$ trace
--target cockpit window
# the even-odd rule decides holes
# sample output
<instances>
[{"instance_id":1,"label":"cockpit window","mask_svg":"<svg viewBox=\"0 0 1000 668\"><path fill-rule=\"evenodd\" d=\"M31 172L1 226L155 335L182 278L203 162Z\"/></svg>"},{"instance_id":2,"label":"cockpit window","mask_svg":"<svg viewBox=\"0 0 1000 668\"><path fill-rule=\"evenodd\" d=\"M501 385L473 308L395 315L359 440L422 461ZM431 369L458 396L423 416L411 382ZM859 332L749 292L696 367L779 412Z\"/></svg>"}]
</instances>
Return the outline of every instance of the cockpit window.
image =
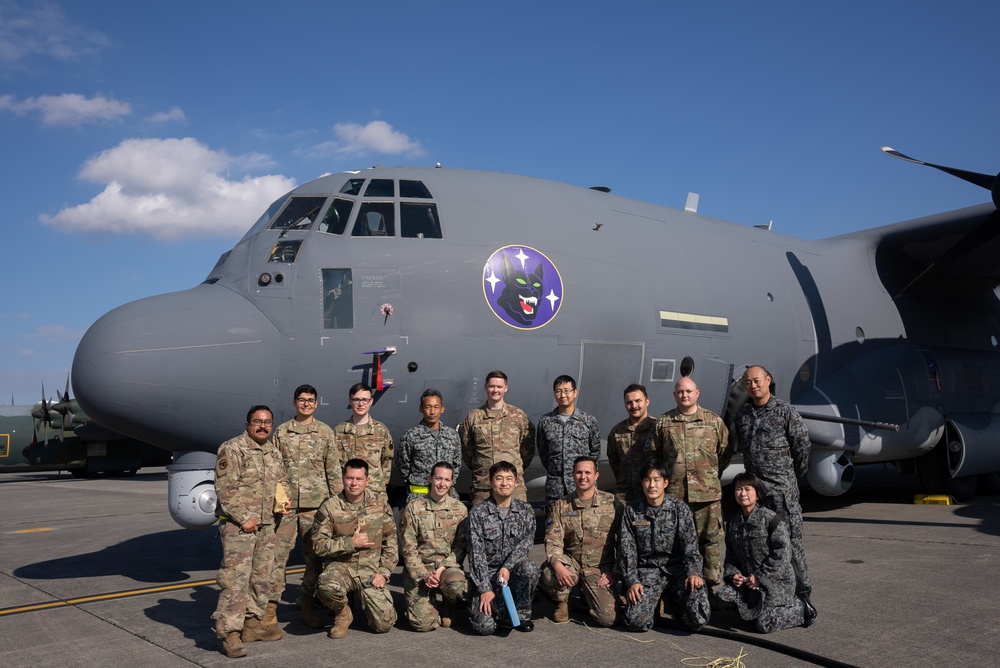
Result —
<instances>
[{"instance_id":1,"label":"cockpit window","mask_svg":"<svg viewBox=\"0 0 1000 668\"><path fill-rule=\"evenodd\" d=\"M293 197L285 208L274 220L271 225L271 229L300 230L309 228L315 220L327 197Z\"/></svg>"},{"instance_id":2,"label":"cockpit window","mask_svg":"<svg viewBox=\"0 0 1000 668\"><path fill-rule=\"evenodd\" d=\"M291 263L295 261L303 240L282 240L277 242L272 251L268 260L269 263Z\"/></svg>"},{"instance_id":3,"label":"cockpit window","mask_svg":"<svg viewBox=\"0 0 1000 668\"><path fill-rule=\"evenodd\" d=\"M323 269L322 274L324 297L323 301L324 311L324 329L353 329L353 300L352 269L342 268L344 269Z\"/></svg>"},{"instance_id":4,"label":"cockpit window","mask_svg":"<svg viewBox=\"0 0 1000 668\"><path fill-rule=\"evenodd\" d=\"M360 207L357 219L352 232L352 236L389 237L395 237L394 205L392 202L363 202Z\"/></svg>"},{"instance_id":5,"label":"cockpit window","mask_svg":"<svg viewBox=\"0 0 1000 668\"><path fill-rule=\"evenodd\" d=\"M340 194L352 195L359 195L365 180L364 178L351 178L344 184L340 190Z\"/></svg>"},{"instance_id":6,"label":"cockpit window","mask_svg":"<svg viewBox=\"0 0 1000 668\"><path fill-rule=\"evenodd\" d=\"M435 203L411 203L401 202L400 207L400 220L401 236L405 238L441 238L442 234Z\"/></svg>"},{"instance_id":7,"label":"cockpit window","mask_svg":"<svg viewBox=\"0 0 1000 668\"><path fill-rule=\"evenodd\" d=\"M367 187L365 191L365 197L392 197L395 195L394 182L392 179L372 179Z\"/></svg>"},{"instance_id":8,"label":"cockpit window","mask_svg":"<svg viewBox=\"0 0 1000 668\"><path fill-rule=\"evenodd\" d=\"M244 235L244 239L248 238L256 234L265 228L267 224L288 199L287 197L282 197L271 204L267 210L255 223L248 232Z\"/></svg>"},{"instance_id":9,"label":"cockpit window","mask_svg":"<svg viewBox=\"0 0 1000 668\"><path fill-rule=\"evenodd\" d=\"M335 198L326 213L318 228L320 232L340 235L344 232L354 206L354 201L344 198Z\"/></svg>"},{"instance_id":10,"label":"cockpit window","mask_svg":"<svg viewBox=\"0 0 1000 668\"><path fill-rule=\"evenodd\" d=\"M432 196L427 188L421 181L405 180L401 179L399 183L400 189L400 197L405 198L412 198L431 199Z\"/></svg>"}]
</instances>

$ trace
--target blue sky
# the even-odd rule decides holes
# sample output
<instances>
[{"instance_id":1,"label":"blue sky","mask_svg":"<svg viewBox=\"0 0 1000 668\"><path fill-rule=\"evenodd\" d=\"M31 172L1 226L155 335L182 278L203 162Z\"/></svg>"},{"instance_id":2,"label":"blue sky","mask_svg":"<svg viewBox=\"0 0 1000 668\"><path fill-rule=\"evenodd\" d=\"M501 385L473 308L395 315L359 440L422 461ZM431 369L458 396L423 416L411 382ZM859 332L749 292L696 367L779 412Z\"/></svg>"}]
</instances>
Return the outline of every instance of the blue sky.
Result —
<instances>
[{"instance_id":1,"label":"blue sky","mask_svg":"<svg viewBox=\"0 0 1000 668\"><path fill-rule=\"evenodd\" d=\"M877 151L884 144L926 160L990 174L1000 169L1000 99L994 71L1000 4L993 1L769 2L467 2L260 2L249 0L46 2L0 0L0 175L3 185L4 287L0 295L0 403L31 403L63 386L77 342L92 322L120 303L194 286L278 195L321 174L382 164L429 164L527 174L584 186L607 185L616 193L682 209L688 190L700 193L700 213L749 225L769 222L780 232L817 239L989 200L989 193L932 170L892 160Z\"/></svg>"}]
</instances>

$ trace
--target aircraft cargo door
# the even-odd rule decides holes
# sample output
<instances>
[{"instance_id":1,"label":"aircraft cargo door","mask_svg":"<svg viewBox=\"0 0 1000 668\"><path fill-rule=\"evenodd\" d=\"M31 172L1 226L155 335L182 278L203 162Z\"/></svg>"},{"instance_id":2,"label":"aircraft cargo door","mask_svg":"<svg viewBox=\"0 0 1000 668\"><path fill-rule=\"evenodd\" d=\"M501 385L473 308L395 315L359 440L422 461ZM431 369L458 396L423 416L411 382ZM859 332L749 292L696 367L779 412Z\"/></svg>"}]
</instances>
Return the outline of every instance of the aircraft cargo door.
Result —
<instances>
[{"instance_id":1,"label":"aircraft cargo door","mask_svg":"<svg viewBox=\"0 0 1000 668\"><path fill-rule=\"evenodd\" d=\"M582 340L581 368L579 376L580 408L594 416L598 421L603 438L611 428L625 417L621 392L630 384L641 382L644 359L644 342L614 342ZM602 457L606 456L602 447Z\"/></svg>"}]
</instances>

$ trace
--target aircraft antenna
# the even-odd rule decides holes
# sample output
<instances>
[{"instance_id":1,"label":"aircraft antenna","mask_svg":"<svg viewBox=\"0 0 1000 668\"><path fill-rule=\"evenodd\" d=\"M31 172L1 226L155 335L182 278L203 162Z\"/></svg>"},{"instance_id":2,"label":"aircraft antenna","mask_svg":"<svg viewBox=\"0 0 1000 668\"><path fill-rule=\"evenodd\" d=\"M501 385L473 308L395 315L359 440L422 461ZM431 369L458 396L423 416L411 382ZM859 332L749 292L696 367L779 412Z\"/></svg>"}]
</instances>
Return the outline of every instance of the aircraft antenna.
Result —
<instances>
[{"instance_id":1,"label":"aircraft antenna","mask_svg":"<svg viewBox=\"0 0 1000 668\"><path fill-rule=\"evenodd\" d=\"M685 211L693 213L697 213L699 201L700 197L698 193L690 192L687 195L687 197L684 209Z\"/></svg>"}]
</instances>

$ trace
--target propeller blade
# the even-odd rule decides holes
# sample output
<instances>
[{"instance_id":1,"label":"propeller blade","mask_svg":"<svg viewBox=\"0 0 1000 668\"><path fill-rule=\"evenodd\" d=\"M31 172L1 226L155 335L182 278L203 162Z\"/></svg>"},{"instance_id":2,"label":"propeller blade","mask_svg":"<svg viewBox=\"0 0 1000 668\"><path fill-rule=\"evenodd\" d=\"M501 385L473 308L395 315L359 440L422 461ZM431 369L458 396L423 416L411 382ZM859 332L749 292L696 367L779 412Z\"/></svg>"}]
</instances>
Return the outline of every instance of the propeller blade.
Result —
<instances>
[{"instance_id":1,"label":"propeller blade","mask_svg":"<svg viewBox=\"0 0 1000 668\"><path fill-rule=\"evenodd\" d=\"M906 161L934 168L984 188L992 191L994 186L995 176L953 168L923 161L907 156L896 150L887 146L882 146L881 151L890 156Z\"/></svg>"}]
</instances>

